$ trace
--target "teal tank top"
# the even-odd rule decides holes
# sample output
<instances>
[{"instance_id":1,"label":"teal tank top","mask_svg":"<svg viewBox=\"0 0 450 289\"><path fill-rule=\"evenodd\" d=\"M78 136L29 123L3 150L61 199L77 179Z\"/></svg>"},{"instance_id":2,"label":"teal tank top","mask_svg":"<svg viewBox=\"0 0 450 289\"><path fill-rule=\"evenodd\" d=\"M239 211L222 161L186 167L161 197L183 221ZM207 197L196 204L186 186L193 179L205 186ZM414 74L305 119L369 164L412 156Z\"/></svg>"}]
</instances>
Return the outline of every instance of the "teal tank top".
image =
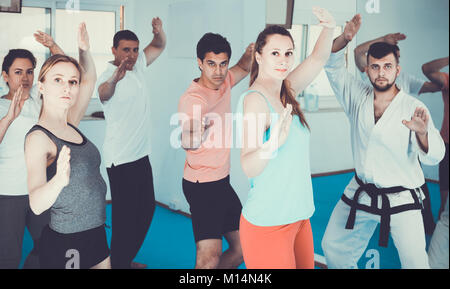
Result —
<instances>
[{"instance_id":1,"label":"teal tank top","mask_svg":"<svg viewBox=\"0 0 450 289\"><path fill-rule=\"evenodd\" d=\"M244 218L251 223L258 226L275 226L289 224L308 219L312 216L315 210L314 203L310 167L310 132L308 128L302 125L297 115L294 115L289 134L285 143L275 152L262 173L255 177L249 179L251 187L245 204L242 211ZM252 92L256 92L263 96L266 101L271 113L271 128L278 120L278 115L264 95L255 90L250 90L243 93L240 98L238 103L237 112L243 115L243 107L245 96ZM237 124L238 137L242 137L242 121ZM265 132L263 142L266 142L270 137L270 126L269 129Z\"/></svg>"}]
</instances>

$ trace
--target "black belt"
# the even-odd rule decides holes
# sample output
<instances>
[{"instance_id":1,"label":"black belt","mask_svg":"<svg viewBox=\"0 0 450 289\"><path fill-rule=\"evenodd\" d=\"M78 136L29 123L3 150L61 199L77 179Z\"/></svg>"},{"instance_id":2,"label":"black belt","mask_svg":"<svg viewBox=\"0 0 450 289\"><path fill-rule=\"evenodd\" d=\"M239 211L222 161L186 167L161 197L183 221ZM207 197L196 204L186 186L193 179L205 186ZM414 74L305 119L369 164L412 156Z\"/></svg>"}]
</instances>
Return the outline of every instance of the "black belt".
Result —
<instances>
[{"instance_id":1,"label":"black belt","mask_svg":"<svg viewBox=\"0 0 450 289\"><path fill-rule=\"evenodd\" d=\"M387 247L390 228L390 219L391 215L410 210L422 209L422 204L416 194L415 189L408 189L401 186L386 188L378 188L373 184L364 184L355 173L355 179L360 186L356 191L352 199L350 199L343 194L341 198L345 203L351 207L348 219L346 225L345 229L353 229L356 216L356 210L362 210L373 214L380 215L381 218L380 223L380 229L379 246ZM407 204L394 207L390 207L390 203L388 198L388 194L403 192L401 191L410 191L414 202L413 204ZM361 204L358 202L360 194L364 191L371 197L371 205L369 206ZM382 203L381 205L381 209L378 208L378 196L381 196Z\"/></svg>"}]
</instances>

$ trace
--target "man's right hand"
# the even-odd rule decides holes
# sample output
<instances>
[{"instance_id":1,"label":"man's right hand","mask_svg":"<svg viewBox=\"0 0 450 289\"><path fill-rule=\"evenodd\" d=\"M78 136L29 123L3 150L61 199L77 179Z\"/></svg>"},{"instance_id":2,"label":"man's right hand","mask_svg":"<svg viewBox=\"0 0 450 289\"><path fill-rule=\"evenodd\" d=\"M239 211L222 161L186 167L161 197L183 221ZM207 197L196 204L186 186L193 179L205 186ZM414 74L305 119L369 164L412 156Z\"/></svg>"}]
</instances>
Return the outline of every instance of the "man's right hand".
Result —
<instances>
[{"instance_id":1,"label":"man's right hand","mask_svg":"<svg viewBox=\"0 0 450 289\"><path fill-rule=\"evenodd\" d=\"M127 62L128 58L126 58L122 60L120 64L115 71L112 76L112 81L116 84L125 77L125 76L127 69L126 70Z\"/></svg>"},{"instance_id":2,"label":"man's right hand","mask_svg":"<svg viewBox=\"0 0 450 289\"><path fill-rule=\"evenodd\" d=\"M205 142L209 134L209 129L214 123L214 121L205 117L203 117L202 120L201 127L202 143Z\"/></svg>"},{"instance_id":3,"label":"man's right hand","mask_svg":"<svg viewBox=\"0 0 450 289\"><path fill-rule=\"evenodd\" d=\"M351 20L346 23L343 33L333 40L332 53L335 53L341 50L347 46L349 42L353 39L359 30L362 22L362 18L360 14L356 14Z\"/></svg>"},{"instance_id":4,"label":"man's right hand","mask_svg":"<svg viewBox=\"0 0 450 289\"><path fill-rule=\"evenodd\" d=\"M124 59L123 59L110 78L99 86L98 89L98 93L100 100L102 103L108 101L114 95L117 83L123 79L125 77L127 69L127 63L128 57Z\"/></svg>"},{"instance_id":5,"label":"man's right hand","mask_svg":"<svg viewBox=\"0 0 450 289\"><path fill-rule=\"evenodd\" d=\"M35 34L34 32L34 37L36 41L44 46L44 47L51 48L55 45L55 43L52 37L48 34L38 30Z\"/></svg>"},{"instance_id":6,"label":"man's right hand","mask_svg":"<svg viewBox=\"0 0 450 289\"><path fill-rule=\"evenodd\" d=\"M384 42L385 42L392 45L397 45L399 41L404 40L406 39L406 35L401 33L392 33L384 36Z\"/></svg>"},{"instance_id":7,"label":"man's right hand","mask_svg":"<svg viewBox=\"0 0 450 289\"><path fill-rule=\"evenodd\" d=\"M346 25L344 29L344 36L345 40L349 42L352 41L352 40L359 30L362 22L362 18L360 14L356 14L350 21L346 23Z\"/></svg>"}]
</instances>

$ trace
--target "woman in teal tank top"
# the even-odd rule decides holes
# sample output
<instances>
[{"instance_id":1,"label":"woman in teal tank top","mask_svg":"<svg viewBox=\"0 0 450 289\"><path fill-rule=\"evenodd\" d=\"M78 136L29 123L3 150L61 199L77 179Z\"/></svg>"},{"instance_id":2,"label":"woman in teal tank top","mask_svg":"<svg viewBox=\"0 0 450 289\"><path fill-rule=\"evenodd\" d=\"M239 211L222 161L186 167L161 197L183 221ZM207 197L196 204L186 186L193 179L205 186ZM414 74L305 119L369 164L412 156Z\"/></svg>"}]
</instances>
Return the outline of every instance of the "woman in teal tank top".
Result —
<instances>
[{"instance_id":1,"label":"woman in teal tank top","mask_svg":"<svg viewBox=\"0 0 450 289\"><path fill-rule=\"evenodd\" d=\"M313 12L319 20L323 28L312 54L302 63L292 70L294 62L294 43L291 35L286 29L279 26L270 26L260 33L256 42L249 90L242 95L238 104L238 111L243 113L241 163L243 170L250 180L251 188L242 212L240 227L240 237L246 267L250 269L299 268L314 268L314 254L312 233L309 219L315 211L314 207L309 158L309 150L310 134L309 127L295 97L309 85L322 69L330 55L335 24L333 17L324 9L314 7Z\"/></svg>"}]
</instances>

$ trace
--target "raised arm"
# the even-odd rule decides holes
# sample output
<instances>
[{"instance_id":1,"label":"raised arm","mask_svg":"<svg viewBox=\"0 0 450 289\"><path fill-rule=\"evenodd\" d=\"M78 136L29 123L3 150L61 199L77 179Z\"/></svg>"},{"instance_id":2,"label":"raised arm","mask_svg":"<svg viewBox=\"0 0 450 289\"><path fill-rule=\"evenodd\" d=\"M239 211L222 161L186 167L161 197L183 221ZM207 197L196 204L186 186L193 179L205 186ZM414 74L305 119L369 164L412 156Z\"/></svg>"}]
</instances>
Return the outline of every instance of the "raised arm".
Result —
<instances>
[{"instance_id":1,"label":"raised arm","mask_svg":"<svg viewBox=\"0 0 450 289\"><path fill-rule=\"evenodd\" d=\"M25 101L25 99L23 99L23 88L24 87L20 86L15 93L11 101L8 112L7 113L4 117L0 119L0 144L1 144L6 133L8 129L12 123L19 115L20 114Z\"/></svg>"},{"instance_id":2,"label":"raised arm","mask_svg":"<svg viewBox=\"0 0 450 289\"><path fill-rule=\"evenodd\" d=\"M77 127L82 118L83 118L92 96L97 78L95 64L90 51L89 37L87 32L85 23L81 23L79 27L78 34L79 57L79 61L81 66L83 70L82 77L80 85L80 91L79 96L76 102L69 112L68 117L68 121L75 126Z\"/></svg>"},{"instance_id":3,"label":"raised arm","mask_svg":"<svg viewBox=\"0 0 450 289\"><path fill-rule=\"evenodd\" d=\"M236 65L231 68L230 69L234 76L235 81L235 85L237 84L249 74L251 70L252 57L253 57L255 43L251 43L246 49L245 53L242 56Z\"/></svg>"},{"instance_id":4,"label":"raised arm","mask_svg":"<svg viewBox=\"0 0 450 289\"><path fill-rule=\"evenodd\" d=\"M367 53L370 47L373 43L381 42L385 42L393 45L397 45L398 42L402 40L406 39L406 35L401 33L392 33L381 37L368 41L357 46L354 51L355 61L356 65L361 72L364 72L367 65Z\"/></svg>"},{"instance_id":5,"label":"raised arm","mask_svg":"<svg viewBox=\"0 0 450 289\"><path fill-rule=\"evenodd\" d=\"M432 82L437 85L441 88L445 85L446 81L445 77L443 75L440 71L444 67L449 65L449 57L443 57L445 58L440 58L429 62L424 64L423 63L422 70L423 72L426 77Z\"/></svg>"},{"instance_id":6,"label":"raised arm","mask_svg":"<svg viewBox=\"0 0 450 289\"><path fill-rule=\"evenodd\" d=\"M214 123L214 122L203 117L201 121L190 119L181 123L182 129L181 142L183 149L187 150L194 151L200 148L201 146L206 140L209 134L209 129Z\"/></svg>"},{"instance_id":7,"label":"raised arm","mask_svg":"<svg viewBox=\"0 0 450 289\"><path fill-rule=\"evenodd\" d=\"M330 58L325 67L325 71L334 93L337 99L347 114L351 114L356 105L361 100L362 96L367 94L370 87L365 83L356 79L353 75L349 73L346 67L345 51L344 49L349 42L334 41L333 47L336 52L331 54ZM355 15L346 25L343 34L336 38L336 39L340 38L353 39L359 30L362 20L360 15ZM344 36L348 33L352 34L348 36Z\"/></svg>"},{"instance_id":8,"label":"raised arm","mask_svg":"<svg viewBox=\"0 0 450 289\"><path fill-rule=\"evenodd\" d=\"M53 144L43 132L35 131L28 135L25 141L25 159L27 167L27 178L29 195L29 199L31 210L37 215L39 215L50 208L55 202L63 188L68 185L70 176L70 149L64 146L59 155L57 162L57 171L54 177L47 182L47 176L46 172L47 164L47 157L50 153L50 148Z\"/></svg>"},{"instance_id":9,"label":"raised arm","mask_svg":"<svg viewBox=\"0 0 450 289\"><path fill-rule=\"evenodd\" d=\"M164 50L166 45L166 37L165 33L163 29L163 25L161 19L158 17L152 19L152 24L154 37L150 44L144 49L145 57L146 55L147 66L148 66L159 57Z\"/></svg>"},{"instance_id":10,"label":"raised arm","mask_svg":"<svg viewBox=\"0 0 450 289\"><path fill-rule=\"evenodd\" d=\"M428 81L424 83L420 90L418 94L428 93L432 93L436 92L441 91L441 86L438 85L432 82Z\"/></svg>"},{"instance_id":11,"label":"raised arm","mask_svg":"<svg viewBox=\"0 0 450 289\"><path fill-rule=\"evenodd\" d=\"M113 95L114 95L117 83L123 79L125 77L126 73L126 63L128 58L126 58L122 60L120 64L114 72L112 76L106 81L99 85L98 90L99 98L102 103L107 101L110 100Z\"/></svg>"},{"instance_id":12,"label":"raised arm","mask_svg":"<svg viewBox=\"0 0 450 289\"><path fill-rule=\"evenodd\" d=\"M362 21L361 15L360 14L356 14L351 20L346 23L344 30L344 32L339 36L333 40L332 51L332 53L335 53L341 50L346 47L348 43L352 41L354 37L357 33L361 25Z\"/></svg>"},{"instance_id":13,"label":"raised arm","mask_svg":"<svg viewBox=\"0 0 450 289\"><path fill-rule=\"evenodd\" d=\"M38 30L36 33L34 33L35 40L41 44L45 47L49 48L51 55L62 54L62 55L66 54L64 52L57 44L49 34L43 32Z\"/></svg>"},{"instance_id":14,"label":"raised arm","mask_svg":"<svg viewBox=\"0 0 450 289\"><path fill-rule=\"evenodd\" d=\"M323 68L329 58L331 50L334 31L336 23L331 14L326 9L314 7L313 12L319 20L323 29L311 54L289 74L287 78L290 82L291 86L295 93L296 96L307 87L317 76Z\"/></svg>"}]
</instances>

